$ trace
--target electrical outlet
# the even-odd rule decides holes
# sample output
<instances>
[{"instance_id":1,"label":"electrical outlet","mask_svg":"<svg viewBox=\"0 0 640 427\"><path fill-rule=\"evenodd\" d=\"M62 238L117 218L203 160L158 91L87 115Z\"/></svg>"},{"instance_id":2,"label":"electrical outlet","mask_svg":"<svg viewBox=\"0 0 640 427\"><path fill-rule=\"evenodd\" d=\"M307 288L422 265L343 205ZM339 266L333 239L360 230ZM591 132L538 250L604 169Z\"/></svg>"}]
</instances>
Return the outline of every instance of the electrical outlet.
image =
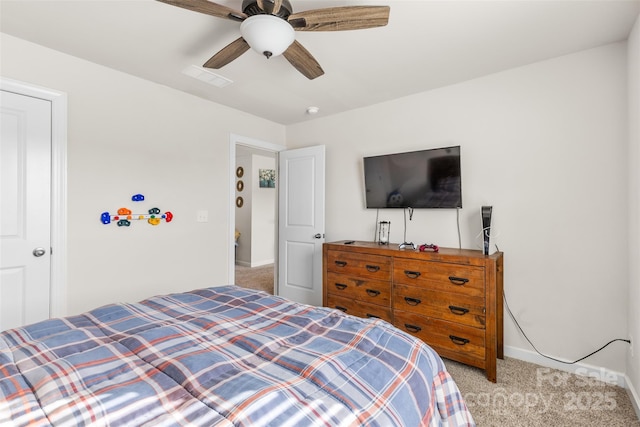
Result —
<instances>
[{"instance_id":1,"label":"electrical outlet","mask_svg":"<svg viewBox=\"0 0 640 427\"><path fill-rule=\"evenodd\" d=\"M208 222L208 211L206 210L198 210L196 214L196 221L199 222L204 223Z\"/></svg>"}]
</instances>

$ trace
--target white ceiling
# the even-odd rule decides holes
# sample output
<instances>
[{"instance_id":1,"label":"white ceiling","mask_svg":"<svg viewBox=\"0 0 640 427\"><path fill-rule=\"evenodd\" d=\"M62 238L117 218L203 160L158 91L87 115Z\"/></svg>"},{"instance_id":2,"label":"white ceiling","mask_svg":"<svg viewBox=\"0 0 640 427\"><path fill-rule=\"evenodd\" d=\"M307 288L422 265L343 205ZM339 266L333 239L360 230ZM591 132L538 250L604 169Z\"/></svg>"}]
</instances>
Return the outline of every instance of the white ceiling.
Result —
<instances>
[{"instance_id":1,"label":"white ceiling","mask_svg":"<svg viewBox=\"0 0 640 427\"><path fill-rule=\"evenodd\" d=\"M267 59L251 50L215 73L234 81L230 86L218 88L184 75L182 71L192 65L200 66L216 52L240 36L239 23L202 14L151 0L0 0L0 30L5 33L222 104L285 125L358 108L428 90L534 62L626 39L640 11L640 0L624 1L609 0L567 1L552 0L446 1L291 0L294 12L327 7L354 5L390 5L390 21L386 27L345 32L296 32L296 39L308 49L324 69L326 74L314 80L307 80L282 57ZM239 10L242 0L219 0L220 4ZM321 108L317 116L308 116L305 111L310 105Z\"/></svg>"}]
</instances>

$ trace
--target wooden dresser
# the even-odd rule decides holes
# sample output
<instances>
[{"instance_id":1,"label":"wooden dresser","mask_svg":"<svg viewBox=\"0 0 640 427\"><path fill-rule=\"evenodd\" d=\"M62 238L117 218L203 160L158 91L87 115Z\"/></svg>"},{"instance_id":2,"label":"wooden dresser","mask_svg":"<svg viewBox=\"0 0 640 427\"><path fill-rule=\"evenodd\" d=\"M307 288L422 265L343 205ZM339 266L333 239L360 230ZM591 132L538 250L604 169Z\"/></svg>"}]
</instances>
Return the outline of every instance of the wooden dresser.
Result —
<instances>
[{"instance_id":1,"label":"wooden dresser","mask_svg":"<svg viewBox=\"0 0 640 427\"><path fill-rule=\"evenodd\" d=\"M476 250L442 248L437 252L398 249L398 244L382 245L371 242L355 242L351 244L341 241L323 244L323 305L360 317L378 317L421 339L432 347L443 357L484 369L488 380L496 383L496 358L503 358L503 253L499 252L486 256Z\"/></svg>"}]
</instances>

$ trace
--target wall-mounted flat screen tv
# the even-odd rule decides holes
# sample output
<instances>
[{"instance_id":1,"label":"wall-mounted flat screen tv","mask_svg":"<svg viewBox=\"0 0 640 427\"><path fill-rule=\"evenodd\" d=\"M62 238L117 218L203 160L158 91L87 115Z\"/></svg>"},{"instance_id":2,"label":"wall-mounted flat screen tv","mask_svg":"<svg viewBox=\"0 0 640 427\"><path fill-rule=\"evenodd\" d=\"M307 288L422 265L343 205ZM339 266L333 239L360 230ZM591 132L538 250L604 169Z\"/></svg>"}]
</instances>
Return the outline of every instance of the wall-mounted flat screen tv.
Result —
<instances>
[{"instance_id":1,"label":"wall-mounted flat screen tv","mask_svg":"<svg viewBox=\"0 0 640 427\"><path fill-rule=\"evenodd\" d=\"M462 208L461 173L460 146L449 147L368 157L364 157L364 174L366 207L375 209L380 208Z\"/></svg>"}]
</instances>

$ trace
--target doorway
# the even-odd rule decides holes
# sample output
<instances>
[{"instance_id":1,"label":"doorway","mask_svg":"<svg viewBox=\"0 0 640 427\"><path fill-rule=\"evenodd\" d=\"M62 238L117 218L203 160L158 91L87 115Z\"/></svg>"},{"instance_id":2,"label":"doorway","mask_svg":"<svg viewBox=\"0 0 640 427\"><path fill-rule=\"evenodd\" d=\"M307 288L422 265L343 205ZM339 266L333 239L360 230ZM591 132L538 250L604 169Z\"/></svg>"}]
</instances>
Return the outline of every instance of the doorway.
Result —
<instances>
[{"instance_id":1,"label":"doorway","mask_svg":"<svg viewBox=\"0 0 640 427\"><path fill-rule=\"evenodd\" d=\"M232 173L230 195L230 249L229 282L244 287L261 290L277 295L277 233L278 229L277 192L277 179L275 180L276 186L260 186L259 171L269 171L277 174L278 153L286 147L237 135L230 135L230 163Z\"/></svg>"},{"instance_id":2,"label":"doorway","mask_svg":"<svg viewBox=\"0 0 640 427\"><path fill-rule=\"evenodd\" d=\"M236 207L238 203L237 188L236 148L240 146L245 146L277 153L277 175L276 190L278 201L276 213L277 220L273 231L276 250L274 254L274 294L299 302L318 306L322 304L322 244L325 238L324 225L325 197L325 147L321 145L289 150L281 146L231 134L229 153L230 174L229 195L229 256L228 283L235 283L236 276L235 245ZM239 204L245 203L243 198Z\"/></svg>"},{"instance_id":3,"label":"doorway","mask_svg":"<svg viewBox=\"0 0 640 427\"><path fill-rule=\"evenodd\" d=\"M236 285L265 291L274 294L276 241L277 219L277 195L275 186L277 163L277 153L244 145L236 144L236 199L235 222L235 259Z\"/></svg>"}]
</instances>

